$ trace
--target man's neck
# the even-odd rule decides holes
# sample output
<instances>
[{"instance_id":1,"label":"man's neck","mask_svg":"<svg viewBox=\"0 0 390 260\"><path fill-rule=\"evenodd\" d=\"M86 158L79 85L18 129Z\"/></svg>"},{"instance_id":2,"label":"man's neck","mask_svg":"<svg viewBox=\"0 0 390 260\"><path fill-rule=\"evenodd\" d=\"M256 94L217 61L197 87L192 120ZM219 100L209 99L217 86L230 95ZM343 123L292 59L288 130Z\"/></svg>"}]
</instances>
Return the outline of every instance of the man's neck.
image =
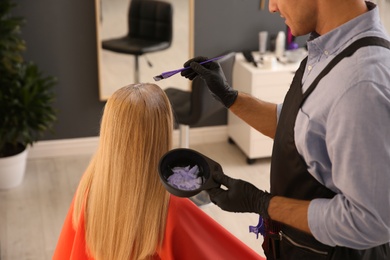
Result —
<instances>
[{"instance_id":1,"label":"man's neck","mask_svg":"<svg viewBox=\"0 0 390 260\"><path fill-rule=\"evenodd\" d=\"M368 11L367 5L364 1L358 0L329 0L325 1L317 1L320 6L319 11L320 9L316 30L317 33L321 35L325 34L330 31L355 18L359 16Z\"/></svg>"}]
</instances>

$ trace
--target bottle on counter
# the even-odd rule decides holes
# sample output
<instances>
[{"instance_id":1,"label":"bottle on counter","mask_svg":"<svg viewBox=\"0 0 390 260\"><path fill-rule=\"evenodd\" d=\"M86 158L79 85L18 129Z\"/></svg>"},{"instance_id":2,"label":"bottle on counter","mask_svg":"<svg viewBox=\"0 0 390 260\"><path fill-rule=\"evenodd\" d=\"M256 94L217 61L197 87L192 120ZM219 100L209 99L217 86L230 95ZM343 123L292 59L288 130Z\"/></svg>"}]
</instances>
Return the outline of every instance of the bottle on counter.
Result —
<instances>
[{"instance_id":1,"label":"bottle on counter","mask_svg":"<svg viewBox=\"0 0 390 260\"><path fill-rule=\"evenodd\" d=\"M284 31L279 31L276 38L275 49L275 54L276 58L280 58L279 59L283 57L285 53L286 36Z\"/></svg>"}]
</instances>

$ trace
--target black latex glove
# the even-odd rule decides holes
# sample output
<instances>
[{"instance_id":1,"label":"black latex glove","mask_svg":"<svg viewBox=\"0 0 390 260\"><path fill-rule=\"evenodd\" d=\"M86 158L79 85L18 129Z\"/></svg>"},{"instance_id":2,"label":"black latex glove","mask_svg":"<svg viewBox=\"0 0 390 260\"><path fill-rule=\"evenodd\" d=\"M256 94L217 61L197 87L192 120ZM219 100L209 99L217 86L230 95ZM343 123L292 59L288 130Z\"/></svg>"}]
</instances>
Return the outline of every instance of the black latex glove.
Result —
<instances>
[{"instance_id":1,"label":"black latex glove","mask_svg":"<svg viewBox=\"0 0 390 260\"><path fill-rule=\"evenodd\" d=\"M234 179L229 177L221 172L214 172L212 176L215 181L225 186L227 190L220 188L215 188L207 190L211 201L222 209L226 211L235 212L245 212L256 213L260 214L264 218L269 218L268 211L269 202L273 196L266 192L260 190L250 183L239 179Z\"/></svg>"},{"instance_id":2,"label":"black latex glove","mask_svg":"<svg viewBox=\"0 0 390 260\"><path fill-rule=\"evenodd\" d=\"M185 64L184 62L184 67L189 67L192 69L188 69L181 72L181 75L191 80L192 80L199 75L206 83L214 97L219 101L224 104L225 107L229 108L235 101L238 95L238 91L234 90L228 83L222 70L218 62L208 62L201 65L199 62L208 60L208 58L199 56L189 60Z\"/></svg>"}]
</instances>

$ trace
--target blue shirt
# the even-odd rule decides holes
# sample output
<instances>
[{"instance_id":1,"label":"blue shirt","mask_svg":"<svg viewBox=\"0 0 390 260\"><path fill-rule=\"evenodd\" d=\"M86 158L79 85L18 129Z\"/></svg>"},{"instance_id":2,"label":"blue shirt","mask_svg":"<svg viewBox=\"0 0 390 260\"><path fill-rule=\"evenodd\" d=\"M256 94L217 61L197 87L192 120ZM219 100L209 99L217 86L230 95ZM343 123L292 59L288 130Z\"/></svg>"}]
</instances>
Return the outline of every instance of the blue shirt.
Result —
<instances>
[{"instance_id":1,"label":"blue shirt","mask_svg":"<svg viewBox=\"0 0 390 260\"><path fill-rule=\"evenodd\" d=\"M332 199L315 199L310 202L308 214L309 227L315 238L325 244L332 246L343 246L358 249L364 249L390 242L390 50L382 47L370 46L361 48L351 58L345 58L325 77L321 80L316 88L306 101L298 113L295 128L295 138L297 149L308 165L308 171L322 184L338 194ZM373 9L333 30L321 36L313 33L308 42L308 60L303 79L302 80L304 92L316 77L335 56L357 39L367 36L377 36L390 40L380 22L378 10L373 4L367 4ZM279 104L278 113L282 110Z\"/></svg>"}]
</instances>

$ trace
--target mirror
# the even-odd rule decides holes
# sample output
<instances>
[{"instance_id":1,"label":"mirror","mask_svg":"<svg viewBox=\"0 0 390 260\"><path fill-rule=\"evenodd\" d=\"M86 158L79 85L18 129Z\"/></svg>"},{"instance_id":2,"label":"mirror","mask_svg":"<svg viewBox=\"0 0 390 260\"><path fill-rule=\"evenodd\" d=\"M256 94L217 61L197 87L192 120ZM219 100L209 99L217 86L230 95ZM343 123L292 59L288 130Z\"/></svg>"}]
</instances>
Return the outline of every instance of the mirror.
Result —
<instances>
[{"instance_id":1,"label":"mirror","mask_svg":"<svg viewBox=\"0 0 390 260\"><path fill-rule=\"evenodd\" d=\"M101 40L123 36L127 34L127 16L129 5L131 0L96 0L96 12L98 58L99 82L99 92L100 100L107 100L115 90L119 88L134 82L134 56L103 50L101 46ZM165 50L148 54L140 56L139 60L140 82L154 82L164 89L171 87L180 88L186 91L189 87L189 81L179 75L173 76L167 79L156 82L153 79L154 76L159 75L163 72L180 68L186 60L193 56L192 39L193 30L192 21L193 0L161 0L172 3L173 9L173 38L171 46ZM148 64L148 59L152 63L152 68Z\"/></svg>"}]
</instances>

